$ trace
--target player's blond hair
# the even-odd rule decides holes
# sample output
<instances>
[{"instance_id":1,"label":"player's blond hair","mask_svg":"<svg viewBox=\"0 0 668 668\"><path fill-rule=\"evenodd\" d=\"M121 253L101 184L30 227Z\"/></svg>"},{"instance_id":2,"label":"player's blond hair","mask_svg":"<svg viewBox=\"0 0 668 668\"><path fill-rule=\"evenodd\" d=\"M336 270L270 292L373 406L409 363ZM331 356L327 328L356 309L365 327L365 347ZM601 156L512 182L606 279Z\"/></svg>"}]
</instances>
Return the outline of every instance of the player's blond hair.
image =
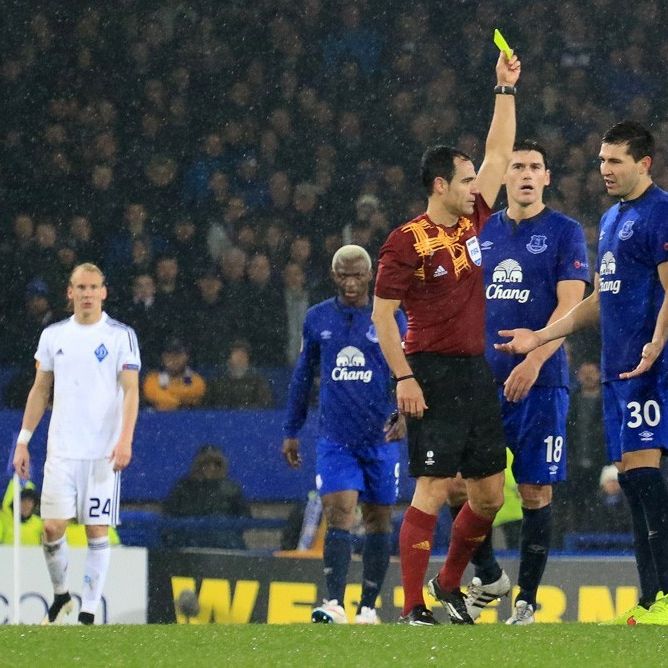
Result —
<instances>
[{"instance_id":1,"label":"player's blond hair","mask_svg":"<svg viewBox=\"0 0 668 668\"><path fill-rule=\"evenodd\" d=\"M367 270L371 272L372 266L372 262L369 253L361 246L353 244L348 244L339 248L335 253L333 257L331 266L333 271L336 271L336 267L339 262L360 260L360 259L365 261Z\"/></svg>"},{"instance_id":2,"label":"player's blond hair","mask_svg":"<svg viewBox=\"0 0 668 668\"><path fill-rule=\"evenodd\" d=\"M73 269L70 275L69 280L69 285L72 285L72 281L74 276L76 272L80 270L89 272L96 273L101 277L102 284L105 285L105 276L102 270L98 266L93 263L86 262L78 265Z\"/></svg>"}]
</instances>

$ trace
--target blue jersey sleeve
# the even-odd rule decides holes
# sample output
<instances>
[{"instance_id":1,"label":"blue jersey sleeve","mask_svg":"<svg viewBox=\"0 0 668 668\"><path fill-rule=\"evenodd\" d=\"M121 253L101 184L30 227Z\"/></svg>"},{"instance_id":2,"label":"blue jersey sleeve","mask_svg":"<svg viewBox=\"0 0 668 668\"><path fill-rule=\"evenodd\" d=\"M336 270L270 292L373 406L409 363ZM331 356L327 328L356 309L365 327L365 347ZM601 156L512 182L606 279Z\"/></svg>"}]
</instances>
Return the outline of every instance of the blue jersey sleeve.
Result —
<instances>
[{"instance_id":1,"label":"blue jersey sleeve","mask_svg":"<svg viewBox=\"0 0 668 668\"><path fill-rule=\"evenodd\" d=\"M395 317L399 330L402 340L403 340L406 334L407 330L407 319L405 314L402 309L397 309L396 314L395 312Z\"/></svg>"},{"instance_id":2,"label":"blue jersey sleeve","mask_svg":"<svg viewBox=\"0 0 668 668\"><path fill-rule=\"evenodd\" d=\"M293 372L289 388L286 418L283 429L285 438L295 438L305 422L308 410L308 402L311 389L320 357L320 346L318 338L314 334L308 312L303 326L302 349Z\"/></svg>"},{"instance_id":3,"label":"blue jersey sleeve","mask_svg":"<svg viewBox=\"0 0 668 668\"><path fill-rule=\"evenodd\" d=\"M664 201L659 201L653 208L651 214L651 224L649 228L652 232L649 249L654 264L658 265L668 261L668 202Z\"/></svg>"},{"instance_id":4,"label":"blue jersey sleeve","mask_svg":"<svg viewBox=\"0 0 668 668\"><path fill-rule=\"evenodd\" d=\"M573 220L567 219L570 224L568 230L564 232L561 241L559 252L557 271L557 280L581 280L586 283L590 283L590 271L588 263L588 257L585 239L583 230L579 223Z\"/></svg>"}]
</instances>

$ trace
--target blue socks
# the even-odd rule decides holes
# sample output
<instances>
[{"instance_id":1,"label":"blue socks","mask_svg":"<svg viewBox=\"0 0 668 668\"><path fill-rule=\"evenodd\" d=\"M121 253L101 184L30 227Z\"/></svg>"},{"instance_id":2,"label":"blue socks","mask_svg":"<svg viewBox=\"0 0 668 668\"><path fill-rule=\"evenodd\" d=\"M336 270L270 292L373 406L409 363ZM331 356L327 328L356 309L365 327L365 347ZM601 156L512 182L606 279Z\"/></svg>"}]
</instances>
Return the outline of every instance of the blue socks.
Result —
<instances>
[{"instance_id":1,"label":"blue socks","mask_svg":"<svg viewBox=\"0 0 668 668\"><path fill-rule=\"evenodd\" d=\"M647 543L655 569L657 589L668 595L668 490L659 468L644 467L630 470L625 473L626 485L631 487L641 506L644 514L645 525L640 528L645 532ZM634 514L634 530L636 521Z\"/></svg>"},{"instance_id":2,"label":"blue socks","mask_svg":"<svg viewBox=\"0 0 668 668\"><path fill-rule=\"evenodd\" d=\"M618 482L627 499L631 513L634 536L634 549L641 593L639 602L643 607L647 608L654 602L656 595L660 588L649 542L646 519L640 496L633 481L634 476L629 479L627 473L618 473Z\"/></svg>"},{"instance_id":3,"label":"blue socks","mask_svg":"<svg viewBox=\"0 0 668 668\"><path fill-rule=\"evenodd\" d=\"M375 602L383 583L390 562L391 534L387 533L366 534L363 552L363 575L361 599L358 608L358 613L363 606L375 609Z\"/></svg>"},{"instance_id":4,"label":"blue socks","mask_svg":"<svg viewBox=\"0 0 668 668\"><path fill-rule=\"evenodd\" d=\"M348 570L351 557L351 536L349 531L335 528L328 528L324 541L324 570L329 600L336 599L339 605L343 605Z\"/></svg>"},{"instance_id":5,"label":"blue socks","mask_svg":"<svg viewBox=\"0 0 668 668\"><path fill-rule=\"evenodd\" d=\"M523 517L521 530L520 551L520 563L518 579L518 583L520 590L516 600L522 600L536 607L536 595L547 561L550 546L552 525L551 504L539 509L531 509L523 508Z\"/></svg>"}]
</instances>

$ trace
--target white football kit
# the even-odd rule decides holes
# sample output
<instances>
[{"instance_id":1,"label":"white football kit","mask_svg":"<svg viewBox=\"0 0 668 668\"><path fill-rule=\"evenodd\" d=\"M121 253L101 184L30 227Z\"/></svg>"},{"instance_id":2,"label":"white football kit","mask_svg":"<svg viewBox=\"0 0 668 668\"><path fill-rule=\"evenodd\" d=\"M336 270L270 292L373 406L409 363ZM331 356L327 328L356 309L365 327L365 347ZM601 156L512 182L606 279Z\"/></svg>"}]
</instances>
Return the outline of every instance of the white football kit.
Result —
<instances>
[{"instance_id":1,"label":"white football kit","mask_svg":"<svg viewBox=\"0 0 668 668\"><path fill-rule=\"evenodd\" d=\"M42 333L35 356L40 370L54 373L53 407L48 434L47 453L41 502L41 516L46 519L68 519L74 517L82 524L117 525L120 496L120 473L113 472L113 463L108 459L120 435L122 424L123 392L119 378L122 370L139 370L141 364L137 339L134 330L103 313L100 321L91 325L78 324L73 317L48 327Z\"/></svg>"}]
</instances>

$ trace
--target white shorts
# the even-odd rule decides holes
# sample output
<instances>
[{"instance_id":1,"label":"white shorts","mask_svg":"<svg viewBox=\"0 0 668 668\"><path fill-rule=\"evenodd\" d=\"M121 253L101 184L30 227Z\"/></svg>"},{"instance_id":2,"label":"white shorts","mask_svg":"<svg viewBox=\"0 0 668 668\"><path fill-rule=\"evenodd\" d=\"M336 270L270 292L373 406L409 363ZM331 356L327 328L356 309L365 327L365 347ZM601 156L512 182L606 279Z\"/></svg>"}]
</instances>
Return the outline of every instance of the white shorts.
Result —
<instances>
[{"instance_id":1,"label":"white shorts","mask_svg":"<svg viewBox=\"0 0 668 668\"><path fill-rule=\"evenodd\" d=\"M114 472L112 463L106 459L90 460L48 457L45 464L41 501L41 518L46 519L66 520L74 518L82 525L107 525L116 526L119 522L120 488L120 472Z\"/></svg>"}]
</instances>

